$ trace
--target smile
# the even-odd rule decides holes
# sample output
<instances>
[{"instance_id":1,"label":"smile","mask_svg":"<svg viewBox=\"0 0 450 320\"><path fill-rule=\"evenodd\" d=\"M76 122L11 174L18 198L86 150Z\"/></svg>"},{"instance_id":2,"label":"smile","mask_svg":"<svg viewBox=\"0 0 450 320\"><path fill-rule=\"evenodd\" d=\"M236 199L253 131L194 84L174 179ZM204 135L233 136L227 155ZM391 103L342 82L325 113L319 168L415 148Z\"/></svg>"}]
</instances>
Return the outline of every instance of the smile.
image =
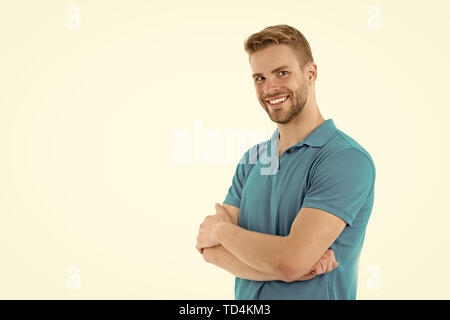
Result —
<instances>
[{"instance_id":1,"label":"smile","mask_svg":"<svg viewBox=\"0 0 450 320\"><path fill-rule=\"evenodd\" d=\"M288 95L277 99L271 100L266 100L272 108L272 109L277 108L278 108L284 105L284 103L291 97Z\"/></svg>"}]
</instances>

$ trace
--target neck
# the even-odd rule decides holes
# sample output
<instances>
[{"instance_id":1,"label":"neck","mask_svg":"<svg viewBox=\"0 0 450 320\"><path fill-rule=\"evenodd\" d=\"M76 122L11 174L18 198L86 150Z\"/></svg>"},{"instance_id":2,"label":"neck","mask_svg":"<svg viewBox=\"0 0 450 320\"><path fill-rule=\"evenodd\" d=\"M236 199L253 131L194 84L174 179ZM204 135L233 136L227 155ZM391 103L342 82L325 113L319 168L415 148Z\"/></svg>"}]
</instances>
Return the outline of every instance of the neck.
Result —
<instances>
[{"instance_id":1,"label":"neck","mask_svg":"<svg viewBox=\"0 0 450 320\"><path fill-rule=\"evenodd\" d=\"M287 124L278 124L278 129L280 133L279 146L279 150L280 154L286 149L295 144L301 141L305 138L316 128L322 124L325 120L321 114L316 103L308 105L308 103L299 115Z\"/></svg>"}]
</instances>

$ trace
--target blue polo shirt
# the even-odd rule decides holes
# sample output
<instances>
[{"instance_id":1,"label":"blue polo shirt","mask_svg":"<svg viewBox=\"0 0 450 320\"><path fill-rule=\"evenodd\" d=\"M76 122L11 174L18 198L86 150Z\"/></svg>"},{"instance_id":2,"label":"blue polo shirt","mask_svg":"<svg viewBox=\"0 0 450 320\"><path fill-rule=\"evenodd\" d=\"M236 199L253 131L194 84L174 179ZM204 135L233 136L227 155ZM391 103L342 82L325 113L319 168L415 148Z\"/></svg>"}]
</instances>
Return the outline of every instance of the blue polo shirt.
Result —
<instances>
[{"instance_id":1,"label":"blue polo shirt","mask_svg":"<svg viewBox=\"0 0 450 320\"><path fill-rule=\"evenodd\" d=\"M251 231L282 236L289 235L292 223L302 207L310 207L324 210L346 221L346 227L331 246L339 265L333 271L317 276L311 280L290 282L278 281L254 281L235 277L235 299L241 300L270 299L296 300L303 299L356 299L358 267L360 253L363 245L366 227L371 213L374 201L375 166L370 155L360 144L337 128L332 119L328 119L318 126L304 139L286 150L278 158L278 142L280 135L277 127L270 139L254 146L246 151L238 164L224 203L240 208L239 226Z\"/></svg>"}]
</instances>

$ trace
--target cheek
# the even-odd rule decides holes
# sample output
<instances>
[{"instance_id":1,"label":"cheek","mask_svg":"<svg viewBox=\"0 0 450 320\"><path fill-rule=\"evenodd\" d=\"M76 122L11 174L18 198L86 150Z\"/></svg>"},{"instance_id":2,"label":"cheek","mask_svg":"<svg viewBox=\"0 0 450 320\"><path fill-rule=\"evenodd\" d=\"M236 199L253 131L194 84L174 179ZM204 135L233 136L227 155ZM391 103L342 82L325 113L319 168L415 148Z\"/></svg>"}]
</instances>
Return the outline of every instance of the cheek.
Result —
<instances>
[{"instance_id":1,"label":"cheek","mask_svg":"<svg viewBox=\"0 0 450 320\"><path fill-rule=\"evenodd\" d=\"M263 92L261 88L257 87L254 89L256 89L256 93L258 98L261 99L262 99Z\"/></svg>"}]
</instances>

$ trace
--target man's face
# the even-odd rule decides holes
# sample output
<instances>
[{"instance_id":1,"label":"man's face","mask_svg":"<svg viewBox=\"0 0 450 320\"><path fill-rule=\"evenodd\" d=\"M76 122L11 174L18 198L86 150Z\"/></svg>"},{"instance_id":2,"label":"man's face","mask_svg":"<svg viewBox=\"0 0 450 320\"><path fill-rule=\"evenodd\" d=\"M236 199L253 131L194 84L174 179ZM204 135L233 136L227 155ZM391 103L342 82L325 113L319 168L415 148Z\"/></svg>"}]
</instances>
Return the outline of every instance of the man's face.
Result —
<instances>
[{"instance_id":1,"label":"man's face","mask_svg":"<svg viewBox=\"0 0 450 320\"><path fill-rule=\"evenodd\" d=\"M269 47L255 53L251 56L250 63L253 74L253 79L259 101L268 114L272 121L282 124L288 123L297 117L302 111L308 99L308 85L305 75L301 70L295 55L287 45L282 44ZM273 100L281 97L286 101L272 104L269 100Z\"/></svg>"}]
</instances>

